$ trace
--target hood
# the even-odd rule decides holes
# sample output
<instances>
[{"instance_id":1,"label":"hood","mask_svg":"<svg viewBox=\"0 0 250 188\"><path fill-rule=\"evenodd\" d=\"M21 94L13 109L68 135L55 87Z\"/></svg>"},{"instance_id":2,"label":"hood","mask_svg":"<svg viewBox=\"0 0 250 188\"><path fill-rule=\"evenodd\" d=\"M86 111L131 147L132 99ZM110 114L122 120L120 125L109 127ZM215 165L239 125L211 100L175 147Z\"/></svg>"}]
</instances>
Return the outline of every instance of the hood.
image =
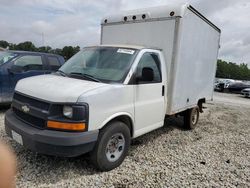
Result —
<instances>
[{"instance_id":1,"label":"hood","mask_svg":"<svg viewBox=\"0 0 250 188\"><path fill-rule=\"evenodd\" d=\"M55 75L42 75L40 76L36 76L23 79L18 82L16 86L15 91L37 98L53 102L77 102L79 96L88 91L96 89L103 86L107 85L108 84L94 82L90 81L71 78Z\"/></svg>"}]
</instances>

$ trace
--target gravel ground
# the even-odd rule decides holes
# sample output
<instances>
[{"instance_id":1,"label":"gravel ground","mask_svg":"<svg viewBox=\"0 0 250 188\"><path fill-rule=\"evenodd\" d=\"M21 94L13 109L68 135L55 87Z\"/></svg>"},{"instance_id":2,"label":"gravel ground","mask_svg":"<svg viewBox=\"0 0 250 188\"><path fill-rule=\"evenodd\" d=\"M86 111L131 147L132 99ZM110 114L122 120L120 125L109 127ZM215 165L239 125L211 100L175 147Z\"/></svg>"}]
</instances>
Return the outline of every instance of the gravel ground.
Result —
<instances>
[{"instance_id":1,"label":"gravel ground","mask_svg":"<svg viewBox=\"0 0 250 188\"><path fill-rule=\"evenodd\" d=\"M130 151L128 156L120 167L109 172L101 173L96 171L90 163L86 160L86 156L71 159L54 157L36 154L26 150L6 137L3 124L4 110L0 114L0 139L10 144L14 149L17 155L18 159L17 187L124 187L223 187L250 187L250 109L248 105L244 107L227 103L223 104L221 98L223 94L215 95L215 104L207 104L205 111L200 118L199 126L194 131L186 131L182 129L182 119L169 119L164 127L134 140L131 146ZM250 104L250 99L246 103Z\"/></svg>"}]
</instances>

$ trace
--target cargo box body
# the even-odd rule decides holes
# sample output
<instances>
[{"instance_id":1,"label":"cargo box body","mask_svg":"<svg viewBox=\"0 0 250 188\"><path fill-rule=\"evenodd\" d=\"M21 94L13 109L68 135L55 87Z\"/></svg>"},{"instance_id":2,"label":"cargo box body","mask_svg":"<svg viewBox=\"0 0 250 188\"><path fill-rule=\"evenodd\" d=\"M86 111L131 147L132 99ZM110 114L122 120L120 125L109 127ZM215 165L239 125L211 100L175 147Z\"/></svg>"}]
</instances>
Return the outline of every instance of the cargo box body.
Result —
<instances>
[{"instance_id":1,"label":"cargo box body","mask_svg":"<svg viewBox=\"0 0 250 188\"><path fill-rule=\"evenodd\" d=\"M199 100L210 101L213 97L213 86L215 75L220 36L220 30L190 5L184 5L182 6L165 6L126 12L119 15L111 16L107 17L102 20L101 44L124 44L145 46L145 48L152 48L161 49L164 55L167 70L162 70L167 72L166 89L166 101L167 105L166 110L166 114L171 115L183 111L196 105Z\"/></svg>"}]
</instances>

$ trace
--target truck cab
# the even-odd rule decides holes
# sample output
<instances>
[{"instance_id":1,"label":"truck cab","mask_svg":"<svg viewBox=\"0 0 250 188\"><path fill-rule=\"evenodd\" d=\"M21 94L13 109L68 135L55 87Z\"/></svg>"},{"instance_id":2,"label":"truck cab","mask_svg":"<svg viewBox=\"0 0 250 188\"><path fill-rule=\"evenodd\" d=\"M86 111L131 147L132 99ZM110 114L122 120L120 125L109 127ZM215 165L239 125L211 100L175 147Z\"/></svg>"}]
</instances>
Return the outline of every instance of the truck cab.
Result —
<instances>
[{"instance_id":1,"label":"truck cab","mask_svg":"<svg viewBox=\"0 0 250 188\"><path fill-rule=\"evenodd\" d=\"M165 117L179 115L184 116L184 124L186 128L193 129L197 124L203 103L212 99L217 56L219 44L220 30L190 6L186 5L181 7L165 7L139 10L108 17L102 20L101 45L84 48L65 63L56 74L38 76L20 80L16 86L11 109L6 113L5 120L6 133L17 142L33 151L51 155L71 157L89 153L91 162L102 171L107 171L118 167L127 155L131 139L135 138L163 126Z\"/></svg>"}]
</instances>

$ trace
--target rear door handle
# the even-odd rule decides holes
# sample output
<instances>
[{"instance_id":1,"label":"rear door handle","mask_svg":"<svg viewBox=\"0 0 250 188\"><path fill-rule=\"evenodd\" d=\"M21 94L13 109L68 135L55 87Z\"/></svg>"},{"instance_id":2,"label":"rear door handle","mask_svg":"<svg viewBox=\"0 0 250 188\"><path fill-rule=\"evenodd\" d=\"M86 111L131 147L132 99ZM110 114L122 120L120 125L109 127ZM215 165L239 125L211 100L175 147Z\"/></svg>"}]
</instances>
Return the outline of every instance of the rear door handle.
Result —
<instances>
[{"instance_id":1,"label":"rear door handle","mask_svg":"<svg viewBox=\"0 0 250 188\"><path fill-rule=\"evenodd\" d=\"M162 85L162 96L166 95L165 94L165 87L166 86Z\"/></svg>"}]
</instances>

